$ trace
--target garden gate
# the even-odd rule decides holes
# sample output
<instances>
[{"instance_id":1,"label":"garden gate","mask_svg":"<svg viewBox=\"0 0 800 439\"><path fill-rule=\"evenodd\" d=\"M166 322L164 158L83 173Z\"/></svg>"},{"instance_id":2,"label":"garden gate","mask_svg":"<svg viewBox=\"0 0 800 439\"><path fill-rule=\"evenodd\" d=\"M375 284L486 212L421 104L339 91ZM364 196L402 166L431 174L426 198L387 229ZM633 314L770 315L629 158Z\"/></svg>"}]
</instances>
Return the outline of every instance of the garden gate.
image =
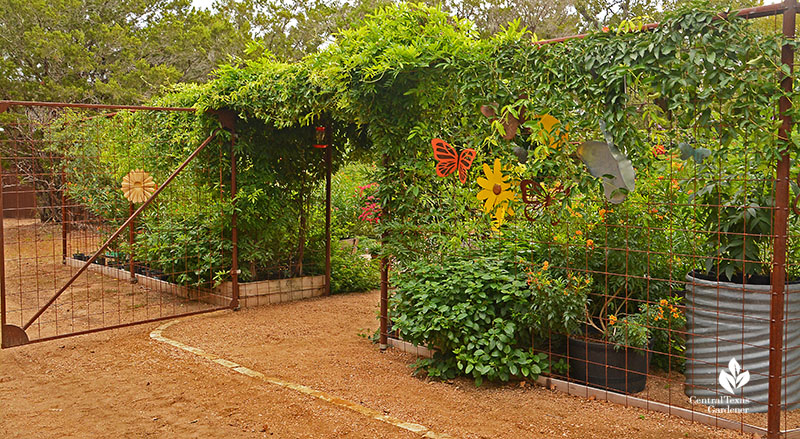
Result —
<instances>
[{"instance_id":1,"label":"garden gate","mask_svg":"<svg viewBox=\"0 0 800 439\"><path fill-rule=\"evenodd\" d=\"M0 297L3 348L238 306L236 213L230 208L236 193L236 164L233 152L235 115L215 110L207 139L174 138L168 127L173 120L201 119L194 108L180 108L21 102L0 101L0 206ZM230 240L209 240L207 223L216 219L229 221L226 233ZM206 211L202 218L188 208L190 201L212 207L215 218ZM144 144L160 145L158 156L144 156ZM230 274L229 285L219 285L218 279ZM115 191L90 191L104 185ZM34 199L34 207L19 202ZM183 221L165 213L179 213Z\"/></svg>"}]
</instances>

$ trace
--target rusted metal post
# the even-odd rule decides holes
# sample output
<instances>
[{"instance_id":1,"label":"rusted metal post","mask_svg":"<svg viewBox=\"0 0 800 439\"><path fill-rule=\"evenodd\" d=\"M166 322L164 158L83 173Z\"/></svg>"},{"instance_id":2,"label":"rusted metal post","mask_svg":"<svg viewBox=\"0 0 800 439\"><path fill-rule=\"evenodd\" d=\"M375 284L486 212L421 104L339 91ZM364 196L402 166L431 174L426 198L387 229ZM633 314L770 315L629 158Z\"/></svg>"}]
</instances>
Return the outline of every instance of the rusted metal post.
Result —
<instances>
[{"instance_id":1,"label":"rusted metal post","mask_svg":"<svg viewBox=\"0 0 800 439\"><path fill-rule=\"evenodd\" d=\"M5 264L4 239L4 222L3 177L2 160L0 160L0 326L0 330L5 331L7 321L6 308L6 287ZM6 339L5 334L3 334L2 341L2 347L6 349Z\"/></svg>"},{"instance_id":2,"label":"rusted metal post","mask_svg":"<svg viewBox=\"0 0 800 439\"><path fill-rule=\"evenodd\" d=\"M382 236L382 255L380 267L381 274L380 295L380 321L379 346L382 351L388 349L388 292L389 282L388 278L389 268L389 260L384 247L388 235L385 231ZM383 155L383 166L385 167L389 164L389 159L388 155ZM388 219L388 212L382 212L383 221Z\"/></svg>"},{"instance_id":3,"label":"rusted metal post","mask_svg":"<svg viewBox=\"0 0 800 439\"><path fill-rule=\"evenodd\" d=\"M129 245L129 259L130 281L132 283L136 283L135 265L133 247L134 249L135 234L134 225L134 221L132 220L129 227L129 235L128 239ZM131 201L129 204L129 217L132 217L134 212L134 206Z\"/></svg>"},{"instance_id":4,"label":"rusted metal post","mask_svg":"<svg viewBox=\"0 0 800 439\"><path fill-rule=\"evenodd\" d=\"M239 274L238 255L238 232L237 221L238 215L236 209L237 183L236 179L237 175L237 169L235 149L235 132L232 126L228 128L231 136L230 148L231 158L231 191L232 215L231 219L232 231L232 263L231 270L232 292L232 300L230 306L234 310L239 308L239 285L238 278Z\"/></svg>"},{"instance_id":5,"label":"rusted metal post","mask_svg":"<svg viewBox=\"0 0 800 439\"><path fill-rule=\"evenodd\" d=\"M383 256L381 259L381 271L380 306L380 330L379 345L381 350L386 350L388 347L388 283L389 261L387 257Z\"/></svg>"},{"instance_id":6,"label":"rusted metal post","mask_svg":"<svg viewBox=\"0 0 800 439\"><path fill-rule=\"evenodd\" d=\"M788 112L792 103L785 97L781 97L779 105L781 124L779 131L779 142L786 147L777 165L774 219L774 250L771 285L770 336L767 438L776 439L780 437L781 398L783 347L784 313L786 273L785 267L786 259L787 224L789 208L789 189L790 161L788 144L793 122ZM788 39L794 39L795 33L797 0L784 0L785 9L783 16L783 34ZM788 67L790 74L784 75L781 81L781 88L788 93L792 91L792 78L794 49L786 43L781 50L781 63Z\"/></svg>"},{"instance_id":7,"label":"rusted metal post","mask_svg":"<svg viewBox=\"0 0 800 439\"><path fill-rule=\"evenodd\" d=\"M326 191L325 232L326 247L325 250L325 277L326 281L325 291L325 295L331 294L331 205L332 197L331 193L332 185L332 142L330 141L331 135L331 128L328 124L326 131L326 142L325 155Z\"/></svg>"},{"instance_id":8,"label":"rusted metal post","mask_svg":"<svg viewBox=\"0 0 800 439\"><path fill-rule=\"evenodd\" d=\"M62 186L61 193L61 202L62 220L61 224L62 236L62 264L66 264L67 254L68 225L68 221L66 195L66 174L62 164L61 175Z\"/></svg>"}]
</instances>

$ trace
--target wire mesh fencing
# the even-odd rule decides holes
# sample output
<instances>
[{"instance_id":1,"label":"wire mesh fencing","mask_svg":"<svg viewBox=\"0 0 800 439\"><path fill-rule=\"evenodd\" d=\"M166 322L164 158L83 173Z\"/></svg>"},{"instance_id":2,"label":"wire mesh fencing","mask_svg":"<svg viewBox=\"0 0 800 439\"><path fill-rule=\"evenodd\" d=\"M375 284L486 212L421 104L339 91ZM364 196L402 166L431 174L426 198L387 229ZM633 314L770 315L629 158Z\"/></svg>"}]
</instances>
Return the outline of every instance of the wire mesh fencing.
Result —
<instances>
[{"instance_id":1,"label":"wire mesh fencing","mask_svg":"<svg viewBox=\"0 0 800 439\"><path fill-rule=\"evenodd\" d=\"M22 103L11 105L2 115L0 147L3 189L3 238L4 242L3 309L4 345L59 337L227 307L232 299L229 284L231 259L229 142L217 131L209 139L173 137L172 124L203 123L192 109L185 109ZM175 171L197 147L203 145L199 160L191 160L179 172Z\"/></svg>"},{"instance_id":2,"label":"wire mesh fencing","mask_svg":"<svg viewBox=\"0 0 800 439\"><path fill-rule=\"evenodd\" d=\"M420 362L429 375L447 377L454 371L481 380L486 377L502 380L542 374L542 382L573 394L656 410L717 426L776 437L800 432L800 332L799 210L791 209L800 189L791 179L788 144L791 122L776 94L755 106L706 95L698 106L705 85L693 90L699 95L686 106L671 106L646 78L629 78L625 84L627 113L644 146L634 150L627 141L612 138L604 123L589 127L582 121L589 118L583 108L551 108L531 90L517 100L527 102L517 110L510 137L515 154L486 159L469 175L477 177L478 193L452 179L441 181L438 193L425 195L431 211L410 220L403 237L393 237L394 271L383 289L388 298L384 336L427 343L436 360ZM776 5L746 13L767 33L780 33L785 6ZM776 65L793 66L793 52L785 47L782 60L779 41L768 55ZM739 104L736 136L720 114ZM554 155L569 151L557 166L541 159L542 150ZM481 207L457 201L476 196ZM698 43L687 39L686 53ZM496 105L484 115L501 113ZM775 71L775 88L783 77Z\"/></svg>"}]
</instances>

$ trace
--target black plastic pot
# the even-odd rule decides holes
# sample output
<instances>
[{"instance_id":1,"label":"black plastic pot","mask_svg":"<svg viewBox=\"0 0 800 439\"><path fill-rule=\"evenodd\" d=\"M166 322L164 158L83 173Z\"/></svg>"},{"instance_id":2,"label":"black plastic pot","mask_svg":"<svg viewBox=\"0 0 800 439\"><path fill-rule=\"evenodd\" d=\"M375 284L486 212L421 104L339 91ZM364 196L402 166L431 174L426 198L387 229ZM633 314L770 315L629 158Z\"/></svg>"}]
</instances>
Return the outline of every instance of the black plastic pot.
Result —
<instances>
[{"instance_id":1,"label":"black plastic pot","mask_svg":"<svg viewBox=\"0 0 800 439\"><path fill-rule=\"evenodd\" d=\"M551 365L550 376L561 378L567 378L564 371L558 372L552 365L561 361L566 362L568 361L567 350L567 337L563 335L554 333L548 337L536 337L533 342L534 352L548 354Z\"/></svg>"},{"instance_id":2,"label":"black plastic pot","mask_svg":"<svg viewBox=\"0 0 800 439\"><path fill-rule=\"evenodd\" d=\"M650 353L641 349L625 348L615 349L613 344L598 342L586 339L569 337L569 377L577 382L604 389L627 393L638 393L645 389L650 359Z\"/></svg>"}]
</instances>

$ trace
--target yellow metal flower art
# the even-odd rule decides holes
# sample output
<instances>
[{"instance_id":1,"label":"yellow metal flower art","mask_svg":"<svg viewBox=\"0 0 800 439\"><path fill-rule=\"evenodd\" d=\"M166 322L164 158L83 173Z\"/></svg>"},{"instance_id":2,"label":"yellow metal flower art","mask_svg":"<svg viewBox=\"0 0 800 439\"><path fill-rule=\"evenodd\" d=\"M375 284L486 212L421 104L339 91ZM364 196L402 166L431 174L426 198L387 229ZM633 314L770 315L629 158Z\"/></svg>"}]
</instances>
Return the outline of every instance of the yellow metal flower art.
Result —
<instances>
[{"instance_id":1,"label":"yellow metal flower art","mask_svg":"<svg viewBox=\"0 0 800 439\"><path fill-rule=\"evenodd\" d=\"M122 186L123 193L126 199L133 203L140 203L145 201L153 194L157 187L151 176L146 172L140 169L130 171L127 175L123 177Z\"/></svg>"},{"instance_id":2,"label":"yellow metal flower art","mask_svg":"<svg viewBox=\"0 0 800 439\"><path fill-rule=\"evenodd\" d=\"M492 225L491 230L494 232L499 232L499 228L505 223L506 217L514 216L514 212L511 207L509 201L498 206L493 216L491 221Z\"/></svg>"},{"instance_id":3,"label":"yellow metal flower art","mask_svg":"<svg viewBox=\"0 0 800 439\"><path fill-rule=\"evenodd\" d=\"M500 159L495 159L493 169L486 164L483 165L483 170L487 178L477 178L478 185L483 189L477 195L478 200L485 200L484 207L484 212L490 212L493 208L498 207L504 202L512 200L515 194L507 189L512 185L506 181L509 177L502 174Z\"/></svg>"},{"instance_id":4,"label":"yellow metal flower art","mask_svg":"<svg viewBox=\"0 0 800 439\"><path fill-rule=\"evenodd\" d=\"M539 116L539 121L542 131L540 134L542 142L552 149L557 149L559 148L568 142L568 136L567 132L568 126L558 130L554 130L555 126L561 122L554 117L548 114Z\"/></svg>"}]
</instances>

